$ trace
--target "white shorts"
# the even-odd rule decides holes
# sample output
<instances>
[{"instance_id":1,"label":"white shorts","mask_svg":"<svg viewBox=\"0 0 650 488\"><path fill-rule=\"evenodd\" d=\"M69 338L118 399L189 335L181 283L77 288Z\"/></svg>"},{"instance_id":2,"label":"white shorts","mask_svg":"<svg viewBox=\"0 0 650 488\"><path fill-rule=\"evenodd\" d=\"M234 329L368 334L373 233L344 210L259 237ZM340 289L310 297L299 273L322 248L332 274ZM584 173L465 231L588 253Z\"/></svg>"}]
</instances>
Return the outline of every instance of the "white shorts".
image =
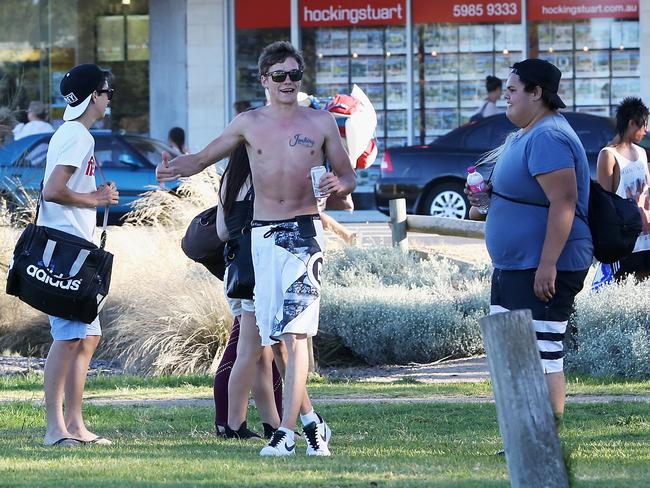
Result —
<instances>
[{"instance_id":1,"label":"white shorts","mask_svg":"<svg viewBox=\"0 0 650 488\"><path fill-rule=\"evenodd\" d=\"M254 306L262 345L270 345L279 340L283 334L305 334L312 337L317 333L319 317L321 282L321 272L323 261L324 237L322 225L318 215L306 215L287 220L275 221L252 221L252 254L255 273Z\"/></svg>"},{"instance_id":2,"label":"white shorts","mask_svg":"<svg viewBox=\"0 0 650 488\"><path fill-rule=\"evenodd\" d=\"M242 315L242 310L253 313L255 312L253 300L247 299L231 298L227 296L226 289L228 271L228 267L226 267L225 270L223 282L224 282L224 292L231 311L232 315L236 317Z\"/></svg>"},{"instance_id":3,"label":"white shorts","mask_svg":"<svg viewBox=\"0 0 650 488\"><path fill-rule=\"evenodd\" d=\"M102 334L99 318L98 316L93 322L89 324L81 322L48 315L51 328L51 334L54 340L58 340L60 341L67 340L84 339L88 336L101 336Z\"/></svg>"}]
</instances>

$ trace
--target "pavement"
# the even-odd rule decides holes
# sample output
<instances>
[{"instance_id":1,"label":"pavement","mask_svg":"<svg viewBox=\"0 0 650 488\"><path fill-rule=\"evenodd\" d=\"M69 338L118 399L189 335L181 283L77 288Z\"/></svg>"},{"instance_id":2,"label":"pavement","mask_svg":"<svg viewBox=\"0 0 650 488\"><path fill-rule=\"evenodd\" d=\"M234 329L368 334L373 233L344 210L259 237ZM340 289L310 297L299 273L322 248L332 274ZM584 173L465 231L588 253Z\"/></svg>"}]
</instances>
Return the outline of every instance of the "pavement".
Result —
<instances>
[{"instance_id":1,"label":"pavement","mask_svg":"<svg viewBox=\"0 0 650 488\"><path fill-rule=\"evenodd\" d=\"M328 210L326 213L341 223L388 223L390 220L388 216L376 210L355 210L351 212L343 210Z\"/></svg>"}]
</instances>

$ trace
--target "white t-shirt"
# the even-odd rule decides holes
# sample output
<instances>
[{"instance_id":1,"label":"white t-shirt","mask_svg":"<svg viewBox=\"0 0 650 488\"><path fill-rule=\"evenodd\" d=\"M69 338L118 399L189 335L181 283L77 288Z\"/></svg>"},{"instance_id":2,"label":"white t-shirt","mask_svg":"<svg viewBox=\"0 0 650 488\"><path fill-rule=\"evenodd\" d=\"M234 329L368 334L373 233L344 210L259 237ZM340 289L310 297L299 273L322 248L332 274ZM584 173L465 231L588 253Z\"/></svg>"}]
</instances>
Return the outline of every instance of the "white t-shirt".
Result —
<instances>
[{"instance_id":1,"label":"white t-shirt","mask_svg":"<svg viewBox=\"0 0 650 488\"><path fill-rule=\"evenodd\" d=\"M497 108L496 103L488 99L485 102L485 103L484 107L482 111L482 115L483 117L487 117L500 113L500 110Z\"/></svg>"},{"instance_id":2,"label":"white t-shirt","mask_svg":"<svg viewBox=\"0 0 650 488\"><path fill-rule=\"evenodd\" d=\"M54 132L53 126L47 122L39 120L34 120L36 121L31 121L25 124L21 124L16 127L13 132L14 134L14 140L18 140L27 136L37 134L46 133L50 133Z\"/></svg>"},{"instance_id":3,"label":"white t-shirt","mask_svg":"<svg viewBox=\"0 0 650 488\"><path fill-rule=\"evenodd\" d=\"M84 125L76 121L69 121L62 124L52 137L49 144L44 181L45 186L52 172L57 165L74 166L76 170L66 185L70 190L80 193L90 193L96 191L95 173L96 163L94 155L94 149L95 141ZM52 202L41 201L38 224L66 232L83 238L92 242L96 223L96 209L66 205L62 205Z\"/></svg>"},{"instance_id":4,"label":"white t-shirt","mask_svg":"<svg viewBox=\"0 0 650 488\"><path fill-rule=\"evenodd\" d=\"M637 145L632 144L637 154L637 159L634 161L629 160L619 153L615 148L607 147L605 149L613 154L619 166L620 174L620 181L616 191L616 194L624 198L632 198L637 204L640 210L643 224L642 231L638 238L633 252L650 250L650 172L648 166L646 151Z\"/></svg>"}]
</instances>

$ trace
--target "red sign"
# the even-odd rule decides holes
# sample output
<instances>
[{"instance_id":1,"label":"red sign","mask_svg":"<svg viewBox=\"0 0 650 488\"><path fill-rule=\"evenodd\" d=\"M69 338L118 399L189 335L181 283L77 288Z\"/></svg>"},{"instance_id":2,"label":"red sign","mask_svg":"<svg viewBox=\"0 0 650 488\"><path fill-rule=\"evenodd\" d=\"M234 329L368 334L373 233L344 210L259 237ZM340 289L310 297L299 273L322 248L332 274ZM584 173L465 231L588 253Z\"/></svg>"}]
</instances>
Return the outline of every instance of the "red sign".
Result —
<instances>
[{"instance_id":1,"label":"red sign","mask_svg":"<svg viewBox=\"0 0 650 488\"><path fill-rule=\"evenodd\" d=\"M639 0L528 0L527 15L529 20L539 21L585 19L602 17L611 18L639 18Z\"/></svg>"},{"instance_id":2,"label":"red sign","mask_svg":"<svg viewBox=\"0 0 650 488\"><path fill-rule=\"evenodd\" d=\"M259 0L237 0L235 3L235 23L237 29L277 28L285 28L289 29L291 24L291 0L275 0L271 9L268 4Z\"/></svg>"},{"instance_id":3,"label":"red sign","mask_svg":"<svg viewBox=\"0 0 650 488\"><path fill-rule=\"evenodd\" d=\"M305 27L324 27L341 26L348 27L382 25L406 25L406 11L405 0L305 0L300 2L299 10L300 26Z\"/></svg>"},{"instance_id":4,"label":"red sign","mask_svg":"<svg viewBox=\"0 0 650 488\"><path fill-rule=\"evenodd\" d=\"M478 23L521 22L521 0L511 1L483 0L438 0L434 2L430 0L413 0L413 23Z\"/></svg>"}]
</instances>

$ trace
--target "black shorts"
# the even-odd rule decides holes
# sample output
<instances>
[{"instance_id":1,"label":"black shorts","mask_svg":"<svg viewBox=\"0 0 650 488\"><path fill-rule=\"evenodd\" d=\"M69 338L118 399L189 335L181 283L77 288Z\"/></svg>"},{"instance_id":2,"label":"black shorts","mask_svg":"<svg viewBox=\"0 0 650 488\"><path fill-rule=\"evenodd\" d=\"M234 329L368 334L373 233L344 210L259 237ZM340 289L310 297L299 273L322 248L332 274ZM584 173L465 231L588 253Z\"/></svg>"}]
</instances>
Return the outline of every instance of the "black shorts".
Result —
<instances>
[{"instance_id":1,"label":"black shorts","mask_svg":"<svg viewBox=\"0 0 650 488\"><path fill-rule=\"evenodd\" d=\"M505 270L495 269L492 276L490 307L490 313L496 313L515 310L526 309L531 310L544 372L549 373L561 372L563 368L563 343L567 323L573 311L575 297L582 288L588 270L576 271L558 271L555 286L555 295L550 301L544 302L537 298L534 292L535 269L519 270Z\"/></svg>"}]
</instances>

